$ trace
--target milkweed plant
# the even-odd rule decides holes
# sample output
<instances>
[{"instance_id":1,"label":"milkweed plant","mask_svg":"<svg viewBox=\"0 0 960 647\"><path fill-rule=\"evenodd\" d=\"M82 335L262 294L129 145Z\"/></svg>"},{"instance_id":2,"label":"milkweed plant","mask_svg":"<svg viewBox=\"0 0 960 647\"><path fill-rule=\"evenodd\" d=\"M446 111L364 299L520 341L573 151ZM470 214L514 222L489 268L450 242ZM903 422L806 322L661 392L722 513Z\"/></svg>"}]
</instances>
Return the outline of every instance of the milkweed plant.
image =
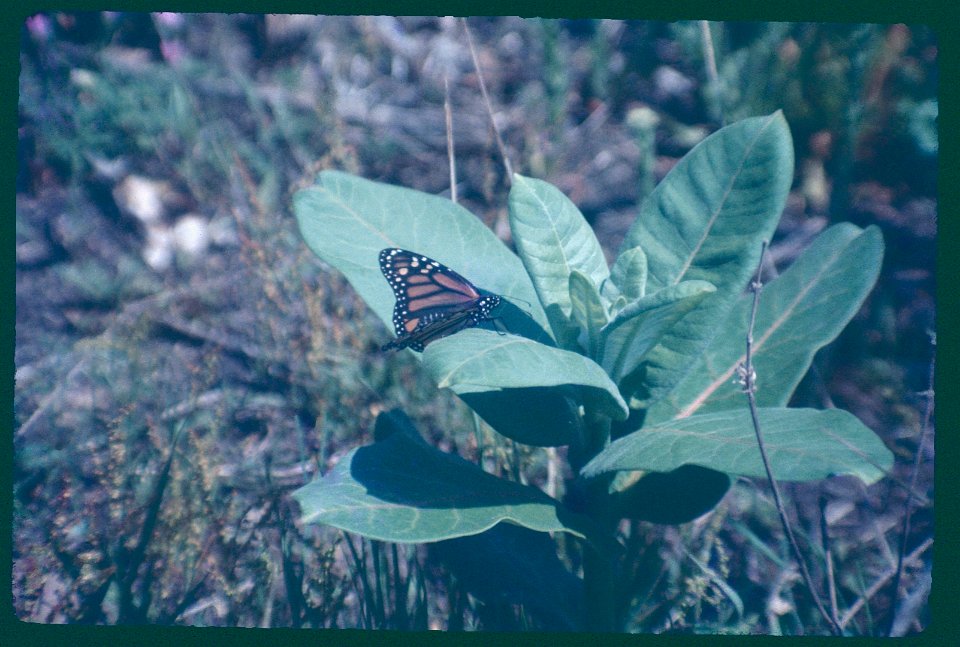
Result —
<instances>
[{"instance_id":1,"label":"milkweed plant","mask_svg":"<svg viewBox=\"0 0 960 647\"><path fill-rule=\"evenodd\" d=\"M711 510L727 492L733 477L768 478L741 381L748 328L752 323L752 368L757 376L756 416L775 481L808 481L849 474L870 485L892 468L892 454L872 431L847 411L786 407L817 350L835 339L862 304L877 279L884 249L880 230L843 223L829 227L781 274L765 283L756 307L749 286L764 246L775 231L793 176L793 146L786 121L780 112L733 123L705 139L676 164L644 202L611 267L579 209L550 183L514 174L508 207L515 253L463 207L443 198L327 170L294 197L295 212L304 241L316 255L340 271L391 331L396 299L377 262L384 248L409 249L445 264L487 293L504 296L495 313L500 330L473 326L431 342L417 358L438 387L450 389L496 432L519 443L542 447L566 446L571 476L560 501L534 486L500 478L463 459L428 445L401 410L380 414L374 443L351 450L328 473L294 492L306 523L324 524L380 541L418 543L470 537L510 546L491 558L540 565L541 590L574 592L579 600L563 603L570 627L620 631L615 580L623 554L616 530L623 518L678 525ZM583 542L582 570L572 574L550 551L546 533L567 533ZM511 565L485 564L488 572L509 572Z\"/></svg>"}]
</instances>

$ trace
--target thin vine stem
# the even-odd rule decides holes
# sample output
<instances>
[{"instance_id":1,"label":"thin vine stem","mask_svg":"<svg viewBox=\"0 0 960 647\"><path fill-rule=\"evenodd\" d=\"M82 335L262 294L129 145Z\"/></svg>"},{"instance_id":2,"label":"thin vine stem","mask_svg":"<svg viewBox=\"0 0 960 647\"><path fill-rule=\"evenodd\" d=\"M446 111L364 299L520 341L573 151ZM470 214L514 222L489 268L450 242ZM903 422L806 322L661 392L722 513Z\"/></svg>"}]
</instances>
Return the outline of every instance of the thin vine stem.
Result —
<instances>
[{"instance_id":1,"label":"thin vine stem","mask_svg":"<svg viewBox=\"0 0 960 647\"><path fill-rule=\"evenodd\" d=\"M810 594L823 618L827 621L834 635L842 635L842 630L838 621L825 608L817 592L803 556L790 525L780 491L771 469L762 433L756 401L756 375L752 364L753 336L762 285L762 269L768 243L764 240L755 277L749 288L754 293L749 325L746 337L746 352L742 375L756 438L761 457L781 523Z\"/></svg>"}]
</instances>

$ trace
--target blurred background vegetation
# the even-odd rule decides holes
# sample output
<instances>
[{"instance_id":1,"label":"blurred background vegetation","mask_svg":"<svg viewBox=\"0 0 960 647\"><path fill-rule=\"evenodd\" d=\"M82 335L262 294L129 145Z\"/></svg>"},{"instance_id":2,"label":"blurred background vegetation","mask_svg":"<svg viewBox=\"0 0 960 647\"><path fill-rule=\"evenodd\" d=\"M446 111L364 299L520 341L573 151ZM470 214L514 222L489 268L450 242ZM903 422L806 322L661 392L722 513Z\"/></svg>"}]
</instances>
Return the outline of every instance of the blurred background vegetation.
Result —
<instances>
[{"instance_id":1,"label":"blurred background vegetation","mask_svg":"<svg viewBox=\"0 0 960 647\"><path fill-rule=\"evenodd\" d=\"M450 196L444 99L450 102L458 200L510 243L504 215L508 186L462 22L454 18L92 13L43 13L28 18L21 31L16 222L16 346L13 595L17 616L31 622L378 628L507 629L564 627L545 604L511 591L480 592L445 547L387 545L300 523L288 492L329 469L347 450L370 441L379 411L403 406L432 444L481 463L486 470L552 490L558 480L552 452L497 439L456 398L425 381L411 353L382 355L377 348L392 336L337 275L306 250L291 215L291 195L322 168L338 168L386 182ZM611 259L644 196L682 155L709 133L740 118L783 110L794 135L796 179L771 254L782 268L825 226L842 221L881 226L887 249L880 284L840 340L820 353L793 404L848 408L879 434L898 457L891 477L867 489L847 478L787 487L798 530L816 559L818 581L832 584L850 634L916 633L929 623L933 503L933 420L927 421L935 305L934 249L937 226L937 44L929 29L899 25L551 20L483 17L468 21L496 122L515 170L555 183L584 211ZM819 622L795 576L766 486L743 480L709 516L675 527L635 523L624 531L638 567L623 578L629 630L665 632L799 633ZM907 557L902 578L893 576L901 549ZM561 555L574 560L576 552L560 537Z\"/></svg>"}]
</instances>

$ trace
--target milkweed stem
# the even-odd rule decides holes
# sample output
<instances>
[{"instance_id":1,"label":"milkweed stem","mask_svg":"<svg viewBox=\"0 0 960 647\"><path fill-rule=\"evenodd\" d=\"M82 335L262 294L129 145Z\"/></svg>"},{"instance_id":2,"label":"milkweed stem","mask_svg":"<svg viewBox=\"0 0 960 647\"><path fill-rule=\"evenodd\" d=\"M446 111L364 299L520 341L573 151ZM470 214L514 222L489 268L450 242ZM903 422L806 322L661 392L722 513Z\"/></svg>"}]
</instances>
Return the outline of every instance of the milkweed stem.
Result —
<instances>
[{"instance_id":1,"label":"milkweed stem","mask_svg":"<svg viewBox=\"0 0 960 647\"><path fill-rule=\"evenodd\" d=\"M764 240L754 280L750 283L750 288L753 293L753 301L746 339L746 350L745 361L741 373L744 383L744 391L747 397L758 446L781 523L810 594L823 618L827 621L834 635L843 635L838 620L826 610L818 594L789 522L780 492L771 468L762 434L756 400L756 376L752 363L753 335L762 284L762 269L768 242Z\"/></svg>"}]
</instances>

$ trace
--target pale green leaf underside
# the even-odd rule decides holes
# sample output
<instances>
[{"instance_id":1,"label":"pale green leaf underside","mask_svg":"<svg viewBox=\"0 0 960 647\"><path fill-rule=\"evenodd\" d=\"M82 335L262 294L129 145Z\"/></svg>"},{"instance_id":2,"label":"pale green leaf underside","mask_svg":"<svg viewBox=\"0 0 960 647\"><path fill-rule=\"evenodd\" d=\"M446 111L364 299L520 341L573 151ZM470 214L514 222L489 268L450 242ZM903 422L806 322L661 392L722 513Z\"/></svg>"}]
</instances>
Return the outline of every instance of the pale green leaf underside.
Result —
<instances>
[{"instance_id":1,"label":"pale green leaf underside","mask_svg":"<svg viewBox=\"0 0 960 647\"><path fill-rule=\"evenodd\" d=\"M470 329L429 344L423 355L423 365L441 388L449 388L460 394L533 387L578 386L593 390L603 410L614 419L626 419L628 409L618 390L601 367L583 355L548 346L514 335L505 335L482 329Z\"/></svg>"},{"instance_id":2,"label":"pale green leaf underside","mask_svg":"<svg viewBox=\"0 0 960 647\"><path fill-rule=\"evenodd\" d=\"M648 352L660 339L662 334L679 319L698 305L706 297L715 291L712 285L704 281L686 281L640 298L624 307L601 333L601 365L617 384L638 367Z\"/></svg>"},{"instance_id":3,"label":"pale green leaf underside","mask_svg":"<svg viewBox=\"0 0 960 647\"><path fill-rule=\"evenodd\" d=\"M611 270L611 279L627 300L633 300L643 296L646 292L647 274L647 260L642 248L639 246L624 250L617 258Z\"/></svg>"},{"instance_id":4,"label":"pale green leaf underside","mask_svg":"<svg viewBox=\"0 0 960 647\"><path fill-rule=\"evenodd\" d=\"M587 355L594 359L597 355L597 346L599 342L600 331L608 322L607 312L598 289L588 276L575 269L570 273L569 288L573 318L584 333L587 343Z\"/></svg>"},{"instance_id":5,"label":"pale green leaf underside","mask_svg":"<svg viewBox=\"0 0 960 647\"><path fill-rule=\"evenodd\" d=\"M511 229L518 252L551 321L555 337L567 348L574 341L570 336L569 318L571 314L569 275L575 268L590 278L594 285L599 286L610 276L603 252L592 229L576 206L559 190L546 182L515 174L508 201Z\"/></svg>"},{"instance_id":6,"label":"pale green leaf underside","mask_svg":"<svg viewBox=\"0 0 960 647\"><path fill-rule=\"evenodd\" d=\"M745 403L742 409L693 416L647 427L615 441L593 459L582 471L586 477L617 470L647 470L665 472L687 464L693 464L723 472L757 478L766 477L749 411ZM766 408L760 410L760 423L766 448L775 478L785 481L816 480L842 474L856 476L869 485L882 477L892 467L893 455L875 434L850 413L835 409L829 410Z\"/></svg>"}]
</instances>

